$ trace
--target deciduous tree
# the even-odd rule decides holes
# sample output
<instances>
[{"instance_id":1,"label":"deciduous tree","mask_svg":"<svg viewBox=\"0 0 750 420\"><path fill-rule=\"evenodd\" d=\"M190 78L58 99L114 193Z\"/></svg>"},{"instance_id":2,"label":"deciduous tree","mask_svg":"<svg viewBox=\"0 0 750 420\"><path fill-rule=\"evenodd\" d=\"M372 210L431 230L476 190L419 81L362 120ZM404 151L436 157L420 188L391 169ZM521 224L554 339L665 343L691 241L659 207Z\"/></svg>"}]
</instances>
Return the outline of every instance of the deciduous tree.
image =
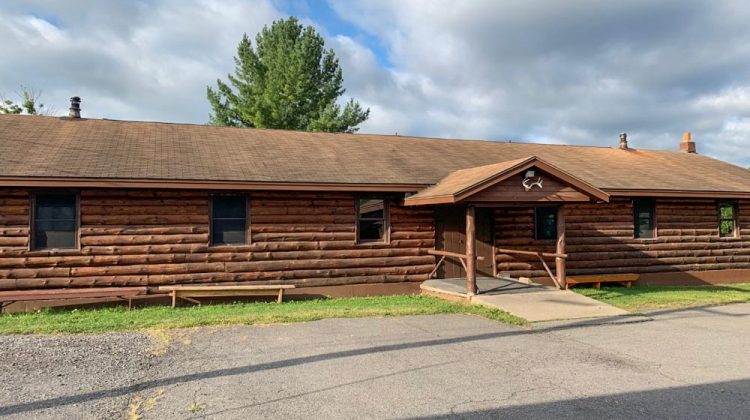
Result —
<instances>
[{"instance_id":1,"label":"deciduous tree","mask_svg":"<svg viewBox=\"0 0 750 420\"><path fill-rule=\"evenodd\" d=\"M9 99L0 96L0 114L18 114L41 115L45 114L44 109L44 104L38 102L42 92L38 92L33 89L21 86L21 91L17 94L21 99L21 103L19 104Z\"/></svg>"}]
</instances>

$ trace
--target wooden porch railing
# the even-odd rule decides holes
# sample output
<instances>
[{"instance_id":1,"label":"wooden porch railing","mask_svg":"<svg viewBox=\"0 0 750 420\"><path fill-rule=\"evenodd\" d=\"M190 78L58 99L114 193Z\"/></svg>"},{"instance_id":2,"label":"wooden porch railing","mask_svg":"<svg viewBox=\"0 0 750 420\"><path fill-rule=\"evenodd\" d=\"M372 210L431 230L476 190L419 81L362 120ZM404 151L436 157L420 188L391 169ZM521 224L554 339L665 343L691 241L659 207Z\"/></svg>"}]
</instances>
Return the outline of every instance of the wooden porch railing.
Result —
<instances>
[{"instance_id":1,"label":"wooden porch railing","mask_svg":"<svg viewBox=\"0 0 750 420\"><path fill-rule=\"evenodd\" d=\"M432 249L427 251L429 254L439 256L441 257L435 267L429 275L429 278L433 278L440 266L445 260L447 258L455 258L460 262L464 269L468 275L468 270L466 262L468 260L469 256L465 254L461 254L453 252ZM481 261L485 259L483 256L477 256L476 259Z\"/></svg>"},{"instance_id":2,"label":"wooden porch railing","mask_svg":"<svg viewBox=\"0 0 750 420\"><path fill-rule=\"evenodd\" d=\"M517 250L502 248L497 248L496 252L507 254L532 255L537 256L548 274L558 288L561 289L565 289L564 279L558 279L558 276L554 275L543 257L555 258L556 260L560 259L564 260L568 258L568 254L539 252L533 251Z\"/></svg>"}]
</instances>

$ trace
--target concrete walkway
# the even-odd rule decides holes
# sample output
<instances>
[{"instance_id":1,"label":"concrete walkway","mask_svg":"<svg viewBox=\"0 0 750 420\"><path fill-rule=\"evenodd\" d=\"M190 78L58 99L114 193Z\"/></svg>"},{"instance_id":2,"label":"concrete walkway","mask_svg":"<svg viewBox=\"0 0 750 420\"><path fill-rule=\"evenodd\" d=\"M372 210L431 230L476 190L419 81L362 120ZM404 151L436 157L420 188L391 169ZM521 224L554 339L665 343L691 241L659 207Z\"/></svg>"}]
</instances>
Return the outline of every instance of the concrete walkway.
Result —
<instances>
[{"instance_id":1,"label":"concrete walkway","mask_svg":"<svg viewBox=\"0 0 750 420\"><path fill-rule=\"evenodd\" d=\"M526 284L507 279L482 278L477 280L477 284L480 290L480 294L474 296L469 300L473 303L503 310L532 322L538 322L592 318L610 318L630 315L627 311L581 295L569 290L558 290L552 287L534 284ZM465 292L465 279L436 279L426 281L421 285L422 291L432 295L467 299Z\"/></svg>"}]
</instances>

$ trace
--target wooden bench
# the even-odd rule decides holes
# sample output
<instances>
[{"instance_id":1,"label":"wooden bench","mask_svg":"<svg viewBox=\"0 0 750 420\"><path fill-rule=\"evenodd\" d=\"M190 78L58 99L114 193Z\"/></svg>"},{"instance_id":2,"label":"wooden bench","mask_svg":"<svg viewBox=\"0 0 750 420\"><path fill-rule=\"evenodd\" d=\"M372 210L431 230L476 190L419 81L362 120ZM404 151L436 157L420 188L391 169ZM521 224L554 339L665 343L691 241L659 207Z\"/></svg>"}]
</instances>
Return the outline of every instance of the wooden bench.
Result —
<instances>
[{"instance_id":1,"label":"wooden bench","mask_svg":"<svg viewBox=\"0 0 750 420\"><path fill-rule=\"evenodd\" d=\"M602 283L618 283L623 285L627 288L631 287L633 282L637 281L639 278L639 274L616 274L612 275L601 275L579 276L567 276L566 288L579 284L591 284L593 288L600 289Z\"/></svg>"},{"instance_id":2,"label":"wooden bench","mask_svg":"<svg viewBox=\"0 0 750 420\"><path fill-rule=\"evenodd\" d=\"M217 285L195 286L184 286L176 285L174 286L162 286L157 289L162 292L168 292L172 298L172 307L175 307L178 298L186 300L193 303L200 304L200 302L192 298L201 297L243 296L260 296L277 295L277 303L282 303L284 290L293 289L295 285Z\"/></svg>"},{"instance_id":3,"label":"wooden bench","mask_svg":"<svg viewBox=\"0 0 750 420\"><path fill-rule=\"evenodd\" d=\"M147 293L147 287L103 287L101 288L85 288L51 289L20 290L8 291L0 291L0 313L6 305L16 302L27 301L62 300L75 299L102 298L118 298L128 301L128 308L130 309L132 305L132 299L136 296Z\"/></svg>"}]
</instances>

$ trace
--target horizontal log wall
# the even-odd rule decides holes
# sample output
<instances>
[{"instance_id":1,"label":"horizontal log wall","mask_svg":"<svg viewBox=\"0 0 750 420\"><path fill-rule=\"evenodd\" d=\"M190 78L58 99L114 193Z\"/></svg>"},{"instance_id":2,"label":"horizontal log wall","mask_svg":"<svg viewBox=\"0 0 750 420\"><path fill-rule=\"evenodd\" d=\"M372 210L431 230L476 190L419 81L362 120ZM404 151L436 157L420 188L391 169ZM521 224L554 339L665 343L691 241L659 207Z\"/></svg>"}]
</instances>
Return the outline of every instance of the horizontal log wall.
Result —
<instances>
[{"instance_id":1,"label":"horizontal log wall","mask_svg":"<svg viewBox=\"0 0 750 420\"><path fill-rule=\"evenodd\" d=\"M736 238L720 238L718 232L718 213L716 200L678 199L657 199L656 204L657 239L633 239L633 211L631 200L615 200L607 204L566 204L566 251L569 255L567 266L567 275L627 273L649 273L736 269L750 269L750 202L742 201L738 207L738 224L741 234ZM554 252L555 241L534 241L533 208L507 208L496 210L496 247ZM498 271L507 272L514 277L521 276L542 279L549 278L536 257L497 254Z\"/></svg>"},{"instance_id":2,"label":"horizontal log wall","mask_svg":"<svg viewBox=\"0 0 750 420\"><path fill-rule=\"evenodd\" d=\"M252 192L250 202L251 244L246 246L209 247L209 193L204 191L81 190L80 250L28 251L29 227L29 191L2 189L0 197L0 289L107 286L150 286L183 283L221 282L287 283L301 285L330 285L414 281L424 281L434 266L435 258L426 252L434 246L434 219L432 210L390 206L391 243L355 245L354 195L344 193Z\"/></svg>"},{"instance_id":3,"label":"horizontal log wall","mask_svg":"<svg viewBox=\"0 0 750 420\"><path fill-rule=\"evenodd\" d=\"M80 250L28 251L29 231L29 191L0 189L0 289L141 285L211 282L287 283L302 285L334 285L425 280L436 260L426 252L435 246L433 210L391 206L391 244L354 245L354 196L347 193L252 192L251 197L251 245L236 247L209 247L208 242L208 191L82 190L81 194ZM657 240L633 240L632 207L630 200L616 200L608 204L567 204L566 230L567 234L568 274L643 273L732 269L750 269L750 202L741 202L738 213L741 235L737 238L719 238L715 200L661 200L657 200ZM533 208L512 207L495 209L495 246L501 248L554 252L555 241L534 241ZM497 254L497 271L544 280L547 276L536 257Z\"/></svg>"}]
</instances>

